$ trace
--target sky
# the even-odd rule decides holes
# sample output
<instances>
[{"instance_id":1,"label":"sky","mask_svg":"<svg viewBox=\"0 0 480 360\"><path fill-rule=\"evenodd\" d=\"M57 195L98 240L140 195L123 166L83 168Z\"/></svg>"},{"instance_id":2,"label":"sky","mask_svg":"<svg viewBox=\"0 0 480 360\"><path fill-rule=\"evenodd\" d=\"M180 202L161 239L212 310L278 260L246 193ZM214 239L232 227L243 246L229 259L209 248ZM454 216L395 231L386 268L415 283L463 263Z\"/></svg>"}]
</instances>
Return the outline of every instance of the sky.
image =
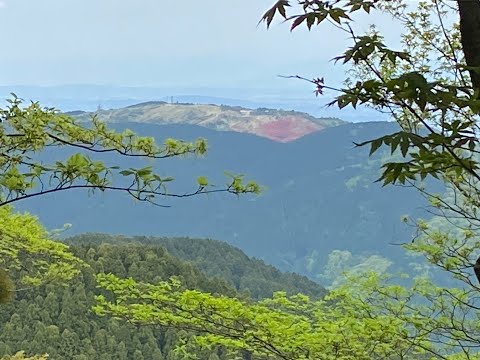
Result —
<instances>
[{"instance_id":1,"label":"sky","mask_svg":"<svg viewBox=\"0 0 480 360\"><path fill-rule=\"evenodd\" d=\"M207 0L202 1L144 0L0 0L0 43L2 47L0 59L0 85L39 85L46 86L68 84L103 84L119 86L142 86L165 87L169 86L267 89L293 93L299 89L312 89L299 81L281 79L277 75L323 76L331 81L341 79L343 71L340 66L334 66L329 60L340 53L349 44L346 35L328 25L310 32L303 29L290 33L288 24L276 23L268 31L263 24L256 25L266 9L273 5L274 0L245 0L241 1ZM387 35L396 35L386 15L362 18L356 25L360 31L367 29L370 21L386 26Z\"/></svg>"}]
</instances>

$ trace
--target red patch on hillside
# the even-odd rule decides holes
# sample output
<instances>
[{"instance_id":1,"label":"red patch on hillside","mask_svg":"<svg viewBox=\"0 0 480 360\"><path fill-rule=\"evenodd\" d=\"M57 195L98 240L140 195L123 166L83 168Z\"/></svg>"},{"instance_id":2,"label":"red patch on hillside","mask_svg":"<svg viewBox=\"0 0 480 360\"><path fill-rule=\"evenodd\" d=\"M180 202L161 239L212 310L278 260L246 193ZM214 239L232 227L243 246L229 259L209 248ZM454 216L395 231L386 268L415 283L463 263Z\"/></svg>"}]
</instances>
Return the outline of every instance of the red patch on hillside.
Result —
<instances>
[{"instance_id":1,"label":"red patch on hillside","mask_svg":"<svg viewBox=\"0 0 480 360\"><path fill-rule=\"evenodd\" d=\"M260 136L263 136L275 141L284 142L290 142L306 135L323 129L324 127L311 121L301 118L293 116L287 116L283 117L280 117L270 122L259 125L259 127L255 129L255 133Z\"/></svg>"}]
</instances>

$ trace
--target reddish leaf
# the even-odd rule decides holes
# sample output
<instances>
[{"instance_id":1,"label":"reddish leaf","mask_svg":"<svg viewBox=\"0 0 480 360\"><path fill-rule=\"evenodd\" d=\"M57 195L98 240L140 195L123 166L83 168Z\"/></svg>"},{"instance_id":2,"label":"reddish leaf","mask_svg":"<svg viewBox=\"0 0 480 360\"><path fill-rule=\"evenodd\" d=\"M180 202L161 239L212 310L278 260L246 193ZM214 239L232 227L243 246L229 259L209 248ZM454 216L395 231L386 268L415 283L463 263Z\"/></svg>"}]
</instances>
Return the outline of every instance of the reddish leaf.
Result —
<instances>
[{"instance_id":1,"label":"reddish leaf","mask_svg":"<svg viewBox=\"0 0 480 360\"><path fill-rule=\"evenodd\" d=\"M305 21L307 17L306 13L305 15L301 15L297 16L293 23L292 24L290 31L292 31L297 27L304 21Z\"/></svg>"}]
</instances>

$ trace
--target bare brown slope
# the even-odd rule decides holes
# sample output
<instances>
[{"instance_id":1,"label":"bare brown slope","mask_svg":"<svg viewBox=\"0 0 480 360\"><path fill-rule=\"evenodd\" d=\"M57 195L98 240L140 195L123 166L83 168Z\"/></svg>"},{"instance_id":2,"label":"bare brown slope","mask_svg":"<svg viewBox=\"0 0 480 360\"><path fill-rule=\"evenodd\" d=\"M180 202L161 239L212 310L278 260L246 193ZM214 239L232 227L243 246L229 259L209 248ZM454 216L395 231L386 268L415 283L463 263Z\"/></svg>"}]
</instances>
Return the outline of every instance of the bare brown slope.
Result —
<instances>
[{"instance_id":1,"label":"bare brown slope","mask_svg":"<svg viewBox=\"0 0 480 360\"><path fill-rule=\"evenodd\" d=\"M232 131L249 133L268 138L275 141L284 142L290 142L306 135L329 127L344 124L342 120L331 118L316 118L308 114L300 112L269 109L262 108L258 109L250 109L239 107L205 104L173 104L162 102L148 102L120 109L102 110L96 112L101 119L110 122L133 122L163 124L189 124L202 126L221 131ZM90 117L92 113L73 114L81 119L86 120Z\"/></svg>"}]
</instances>

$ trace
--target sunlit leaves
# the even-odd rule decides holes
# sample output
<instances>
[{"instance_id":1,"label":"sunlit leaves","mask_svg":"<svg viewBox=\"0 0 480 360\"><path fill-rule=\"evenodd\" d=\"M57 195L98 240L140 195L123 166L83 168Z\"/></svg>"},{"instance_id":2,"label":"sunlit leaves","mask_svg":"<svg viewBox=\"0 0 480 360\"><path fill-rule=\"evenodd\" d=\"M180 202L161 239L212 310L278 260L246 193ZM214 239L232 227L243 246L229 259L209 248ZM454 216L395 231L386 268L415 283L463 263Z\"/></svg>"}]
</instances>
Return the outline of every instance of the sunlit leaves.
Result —
<instances>
[{"instance_id":1,"label":"sunlit leaves","mask_svg":"<svg viewBox=\"0 0 480 360\"><path fill-rule=\"evenodd\" d=\"M6 356L1 358L1 360L48 360L48 355L34 356L26 356L24 351L19 351L21 352L17 352L15 355L11 356Z\"/></svg>"},{"instance_id":2,"label":"sunlit leaves","mask_svg":"<svg viewBox=\"0 0 480 360\"><path fill-rule=\"evenodd\" d=\"M200 187L204 187L208 186L209 183L207 178L204 176L200 176L197 178L197 182Z\"/></svg>"},{"instance_id":3,"label":"sunlit leaves","mask_svg":"<svg viewBox=\"0 0 480 360\"><path fill-rule=\"evenodd\" d=\"M85 264L70 253L67 246L63 244L49 239L47 231L42 227L34 216L26 214L13 213L9 206L0 207L0 268L11 274L16 273L20 273L19 279L21 283L37 285L49 281L67 280L76 275ZM1 284L0 289L6 289Z\"/></svg>"},{"instance_id":4,"label":"sunlit leaves","mask_svg":"<svg viewBox=\"0 0 480 360\"><path fill-rule=\"evenodd\" d=\"M343 285L331 291L325 299L317 300L301 295L289 297L283 292L275 293L272 298L254 302L200 292L196 290L185 289L177 279L151 284L138 283L131 279L122 279L110 274L100 274L97 278L100 287L113 294L97 296L95 312L102 316L108 315L124 319L139 325L155 325L191 330L198 345L209 348L220 345L235 350L248 350L258 357L290 359L341 359L404 358L451 358L466 359L475 358L476 338L468 336L478 331L473 294L470 290L438 287L425 277L416 278L409 287L392 284L388 277L373 273L367 273L360 276L350 275ZM454 267L459 264L448 259L444 266ZM457 346L461 340L463 347Z\"/></svg>"},{"instance_id":5,"label":"sunlit leaves","mask_svg":"<svg viewBox=\"0 0 480 360\"><path fill-rule=\"evenodd\" d=\"M224 172L226 176L232 179L228 185L229 191L236 194L249 193L260 194L261 190L262 190L260 186L256 182L252 181L245 183L244 180L244 175L240 174L236 175L228 172Z\"/></svg>"},{"instance_id":6,"label":"sunlit leaves","mask_svg":"<svg viewBox=\"0 0 480 360\"><path fill-rule=\"evenodd\" d=\"M115 296L115 301L110 301L104 296L98 296L95 312L100 315L110 315L126 319L133 323L168 326L184 329L189 329L197 333L196 340L202 346L222 345L229 348L248 350L259 356L270 356L288 359L368 359L379 357L397 356L408 353L415 354L409 343L403 321L363 303L344 288L331 294L327 302L320 300L313 300L303 295L287 297L285 293L275 293L273 298L255 303L222 296L217 296L193 290L184 289L176 279L155 284L136 283L133 279L120 279L110 274L100 274L97 279L100 286L112 292ZM390 291L397 296L405 296L403 288L392 288ZM378 284L372 279L372 284ZM329 305L335 303L334 307Z\"/></svg>"}]
</instances>

